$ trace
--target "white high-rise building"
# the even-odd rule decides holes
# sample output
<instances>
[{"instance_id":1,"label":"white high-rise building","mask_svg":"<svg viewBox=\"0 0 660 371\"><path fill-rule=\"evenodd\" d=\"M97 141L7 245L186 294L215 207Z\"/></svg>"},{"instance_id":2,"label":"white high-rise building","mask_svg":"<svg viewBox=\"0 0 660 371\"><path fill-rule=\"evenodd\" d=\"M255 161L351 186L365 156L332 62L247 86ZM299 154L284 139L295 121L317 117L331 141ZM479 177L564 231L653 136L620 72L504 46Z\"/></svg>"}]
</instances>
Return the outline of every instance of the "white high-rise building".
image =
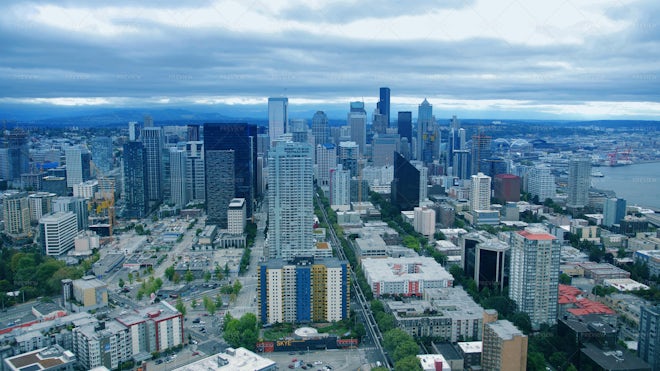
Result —
<instances>
[{"instance_id":1,"label":"white high-rise building","mask_svg":"<svg viewBox=\"0 0 660 371\"><path fill-rule=\"evenodd\" d=\"M205 202L206 195L205 194L205 172L203 141L190 141L186 143L187 160L186 167L186 184L187 200L197 202Z\"/></svg>"},{"instance_id":2,"label":"white high-rise building","mask_svg":"<svg viewBox=\"0 0 660 371\"><path fill-rule=\"evenodd\" d=\"M569 160L569 168L567 200L567 207L572 208L582 208L586 206L589 200L588 198L591 179L591 162L589 158L573 158Z\"/></svg>"},{"instance_id":3,"label":"white high-rise building","mask_svg":"<svg viewBox=\"0 0 660 371\"><path fill-rule=\"evenodd\" d=\"M478 210L490 210L490 195L491 177L487 176L482 173L479 173L471 176L471 183L470 202L471 210L475 211Z\"/></svg>"},{"instance_id":4,"label":"white high-rise building","mask_svg":"<svg viewBox=\"0 0 660 371\"><path fill-rule=\"evenodd\" d=\"M328 186L330 179L330 170L337 167L337 157L336 148L334 144L328 143L323 144L318 144L316 147L317 175L317 183L321 186Z\"/></svg>"},{"instance_id":5,"label":"white high-rise building","mask_svg":"<svg viewBox=\"0 0 660 371\"><path fill-rule=\"evenodd\" d=\"M239 235L245 232L244 231L246 226L246 207L244 198L235 198L231 200L228 209L228 233L236 235Z\"/></svg>"},{"instance_id":6,"label":"white high-rise building","mask_svg":"<svg viewBox=\"0 0 660 371\"><path fill-rule=\"evenodd\" d=\"M552 174L549 168L543 167L536 167L529 170L529 172L525 175L527 187L527 191L533 196L538 196L539 200L543 201L549 198L553 199L556 195L556 191L555 178Z\"/></svg>"},{"instance_id":7,"label":"white high-rise building","mask_svg":"<svg viewBox=\"0 0 660 371\"><path fill-rule=\"evenodd\" d=\"M78 184L90 179L90 167L91 153L85 148L78 146L65 149L66 173L67 187L73 187Z\"/></svg>"},{"instance_id":8,"label":"white high-rise building","mask_svg":"<svg viewBox=\"0 0 660 371\"><path fill-rule=\"evenodd\" d=\"M188 174L187 165L188 160L186 151L174 148L170 148L169 152L170 162L170 201L176 206L182 208L188 203L188 183L187 178Z\"/></svg>"},{"instance_id":9,"label":"white high-rise building","mask_svg":"<svg viewBox=\"0 0 660 371\"><path fill-rule=\"evenodd\" d=\"M350 183L351 178L349 170L343 170L342 166L338 164L338 168L330 170L330 194L329 201L331 205L342 206L350 206Z\"/></svg>"},{"instance_id":10,"label":"white high-rise building","mask_svg":"<svg viewBox=\"0 0 660 371\"><path fill-rule=\"evenodd\" d=\"M268 112L269 122L268 129L271 145L283 134L287 132L288 118L288 98L284 97L279 98L268 98Z\"/></svg>"},{"instance_id":11,"label":"white high-rise building","mask_svg":"<svg viewBox=\"0 0 660 371\"><path fill-rule=\"evenodd\" d=\"M419 233L427 237L432 236L435 232L435 227L436 215L434 210L429 208L423 207L414 207L414 230Z\"/></svg>"},{"instance_id":12,"label":"white high-rise building","mask_svg":"<svg viewBox=\"0 0 660 371\"><path fill-rule=\"evenodd\" d=\"M428 200L428 168L420 161L412 161L411 164L413 164L418 171L419 169L419 178L420 176L419 185L419 202L423 202Z\"/></svg>"},{"instance_id":13,"label":"white high-rise building","mask_svg":"<svg viewBox=\"0 0 660 371\"><path fill-rule=\"evenodd\" d=\"M312 148L308 143L286 142L281 142L270 150L268 162L269 208L269 223L268 244L270 257L287 259L301 255L308 256L313 255L314 246L313 237L314 209L313 204L313 163Z\"/></svg>"},{"instance_id":14,"label":"white high-rise building","mask_svg":"<svg viewBox=\"0 0 660 371\"><path fill-rule=\"evenodd\" d=\"M38 222L41 217L52 212L52 206L53 200L58 196L54 193L44 192L38 192L28 196L28 201L30 212L30 219L34 222Z\"/></svg>"},{"instance_id":15,"label":"white high-rise building","mask_svg":"<svg viewBox=\"0 0 660 371\"><path fill-rule=\"evenodd\" d=\"M73 186L73 196L87 199L91 199L95 197L97 192L99 191L99 184L98 180L89 180L84 182L77 184Z\"/></svg>"},{"instance_id":16,"label":"white high-rise building","mask_svg":"<svg viewBox=\"0 0 660 371\"><path fill-rule=\"evenodd\" d=\"M57 212L42 217L39 221L41 233L42 248L46 255L57 256L61 255L74 247L75 242L75 238L78 232L76 215L72 212Z\"/></svg>"},{"instance_id":17,"label":"white high-rise building","mask_svg":"<svg viewBox=\"0 0 660 371\"><path fill-rule=\"evenodd\" d=\"M350 102L350 111L348 114L347 121L350 128L350 133L351 141L355 142L359 149L359 153L364 156L366 153L366 132L367 116L363 102Z\"/></svg>"},{"instance_id":18,"label":"white high-rise building","mask_svg":"<svg viewBox=\"0 0 660 371\"><path fill-rule=\"evenodd\" d=\"M544 229L536 227L528 227L523 231L519 231L511 233L511 252L509 297L516 302L518 310L528 314L533 328L538 330L541 324L546 323L551 325L555 323L557 318L558 286L561 247L559 241L552 235L547 233Z\"/></svg>"}]
</instances>

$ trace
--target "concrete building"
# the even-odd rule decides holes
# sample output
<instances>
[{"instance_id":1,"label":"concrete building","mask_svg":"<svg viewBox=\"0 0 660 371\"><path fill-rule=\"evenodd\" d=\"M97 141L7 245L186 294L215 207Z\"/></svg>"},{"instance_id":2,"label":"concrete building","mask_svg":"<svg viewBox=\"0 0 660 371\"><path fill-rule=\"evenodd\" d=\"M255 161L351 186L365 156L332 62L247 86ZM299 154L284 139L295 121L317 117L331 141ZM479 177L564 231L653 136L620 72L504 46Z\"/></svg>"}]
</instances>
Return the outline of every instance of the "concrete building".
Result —
<instances>
[{"instance_id":1,"label":"concrete building","mask_svg":"<svg viewBox=\"0 0 660 371\"><path fill-rule=\"evenodd\" d=\"M521 178L515 175L509 174L497 174L493 179L494 198L503 203L506 202L516 202L520 201Z\"/></svg>"},{"instance_id":2,"label":"concrete building","mask_svg":"<svg viewBox=\"0 0 660 371\"><path fill-rule=\"evenodd\" d=\"M34 370L51 371L73 371L76 360L74 353L64 349L58 345L54 345L49 347L43 348L30 352L24 353L4 359L4 370L11 371L30 371Z\"/></svg>"},{"instance_id":3,"label":"concrete building","mask_svg":"<svg viewBox=\"0 0 660 371\"><path fill-rule=\"evenodd\" d=\"M299 257L288 261L273 259L260 265L257 277L257 298L259 318L262 323L282 323L333 322L348 318L350 305L350 265L345 261L341 261L333 258L327 259L316 259L309 257Z\"/></svg>"},{"instance_id":4,"label":"concrete building","mask_svg":"<svg viewBox=\"0 0 660 371\"><path fill-rule=\"evenodd\" d=\"M453 284L453 276L431 257L402 257L400 258L387 258L383 259L375 258L363 259L361 262L365 277L375 297L380 297L384 295L409 296L422 296L426 290L434 288L440 288L451 287Z\"/></svg>"},{"instance_id":5,"label":"concrete building","mask_svg":"<svg viewBox=\"0 0 660 371\"><path fill-rule=\"evenodd\" d=\"M52 203L55 197L57 197L56 193L44 192L39 192L28 195L28 201L30 212L30 220L33 222L38 222L41 217L52 212Z\"/></svg>"},{"instance_id":6,"label":"concrete building","mask_svg":"<svg viewBox=\"0 0 660 371\"><path fill-rule=\"evenodd\" d=\"M634 260L639 262L646 263L649 268L649 274L651 275L660 276L660 250L637 250L633 256Z\"/></svg>"},{"instance_id":7,"label":"concrete building","mask_svg":"<svg viewBox=\"0 0 660 371\"><path fill-rule=\"evenodd\" d=\"M487 176L482 173L480 173L471 176L470 206L471 211L484 210L490 210L491 181L491 177Z\"/></svg>"},{"instance_id":8,"label":"concrete building","mask_svg":"<svg viewBox=\"0 0 660 371\"><path fill-rule=\"evenodd\" d=\"M350 135L351 141L355 142L359 150L359 154L363 156L366 155L366 137L367 115L364 106L364 102L350 102L350 110L347 116L347 122L350 128Z\"/></svg>"},{"instance_id":9,"label":"concrete building","mask_svg":"<svg viewBox=\"0 0 660 371\"><path fill-rule=\"evenodd\" d=\"M439 338L451 342L477 340L482 338L483 308L476 303L461 287L450 287L438 289L430 289L425 292L423 300L394 301L390 300L384 302L386 310L394 316L396 326L414 337L428 337Z\"/></svg>"},{"instance_id":10,"label":"concrete building","mask_svg":"<svg viewBox=\"0 0 660 371\"><path fill-rule=\"evenodd\" d=\"M30 212L28 198L26 192L21 192L17 193L13 193L5 194L2 201L4 228L5 233L14 237L28 237L32 235L32 232L30 226Z\"/></svg>"},{"instance_id":11,"label":"concrete building","mask_svg":"<svg viewBox=\"0 0 660 371\"><path fill-rule=\"evenodd\" d=\"M296 256L312 256L314 247L312 233L314 222L313 193L313 162L311 146L305 143L289 142L282 142L269 151L269 217L268 250L271 258L289 259Z\"/></svg>"},{"instance_id":12,"label":"concrete building","mask_svg":"<svg viewBox=\"0 0 660 371\"><path fill-rule=\"evenodd\" d=\"M331 169L335 169L337 166L337 154L335 145L331 143L325 143L321 144L317 144L316 146L317 182L320 186L328 186L330 181L330 173Z\"/></svg>"},{"instance_id":13,"label":"concrete building","mask_svg":"<svg viewBox=\"0 0 660 371\"><path fill-rule=\"evenodd\" d=\"M41 245L43 250L46 255L55 256L59 256L65 253L74 247L75 242L75 238L78 232L76 215L72 212L56 212L56 213L45 215L39 221Z\"/></svg>"},{"instance_id":14,"label":"concrete building","mask_svg":"<svg viewBox=\"0 0 660 371\"><path fill-rule=\"evenodd\" d=\"M73 290L73 296L80 305L82 310L90 310L108 306L108 292L106 283L92 276L86 276L80 279L73 280L72 286Z\"/></svg>"},{"instance_id":15,"label":"concrete building","mask_svg":"<svg viewBox=\"0 0 660 371\"><path fill-rule=\"evenodd\" d=\"M119 368L122 363L129 361L133 359L132 346L132 339L129 328L113 320L105 322L93 323L73 328L73 350L80 365L88 370L103 366L110 370Z\"/></svg>"},{"instance_id":16,"label":"concrete building","mask_svg":"<svg viewBox=\"0 0 660 371\"><path fill-rule=\"evenodd\" d=\"M200 370L213 371L274 371L278 369L277 363L271 360L244 348L227 348L223 353L219 353L199 360L181 367L174 369L174 371L196 371Z\"/></svg>"},{"instance_id":17,"label":"concrete building","mask_svg":"<svg viewBox=\"0 0 660 371\"><path fill-rule=\"evenodd\" d=\"M194 202L199 203L204 202L206 198L205 179L204 146L202 141L190 141L185 143L186 155L186 192L187 194L186 199L190 202Z\"/></svg>"},{"instance_id":18,"label":"concrete building","mask_svg":"<svg viewBox=\"0 0 660 371\"><path fill-rule=\"evenodd\" d=\"M568 168L569 173L568 180L567 199L566 206L570 208L583 208L588 205L589 197L589 191L591 180L591 160L588 158L570 158Z\"/></svg>"},{"instance_id":19,"label":"concrete building","mask_svg":"<svg viewBox=\"0 0 660 371\"><path fill-rule=\"evenodd\" d=\"M239 198L235 198L231 200L228 209L228 233L236 235L243 234L245 230L246 224L246 210L245 199Z\"/></svg>"},{"instance_id":20,"label":"concrete building","mask_svg":"<svg viewBox=\"0 0 660 371\"><path fill-rule=\"evenodd\" d=\"M162 301L148 307L140 308L119 317L115 320L129 328L131 338L132 354L161 352L173 347L183 344L184 340L183 321L183 315L166 301Z\"/></svg>"},{"instance_id":21,"label":"concrete building","mask_svg":"<svg viewBox=\"0 0 660 371\"><path fill-rule=\"evenodd\" d=\"M415 231L427 237L431 237L435 234L435 229L436 215L434 210L430 208L414 207L414 218L413 225Z\"/></svg>"},{"instance_id":22,"label":"concrete building","mask_svg":"<svg viewBox=\"0 0 660 371\"><path fill-rule=\"evenodd\" d=\"M90 180L83 182L73 185L73 196L88 199L94 198L99 190L99 184L98 180Z\"/></svg>"},{"instance_id":23,"label":"concrete building","mask_svg":"<svg viewBox=\"0 0 660 371\"><path fill-rule=\"evenodd\" d=\"M268 130L271 146L280 136L288 131L288 98L284 97L280 97L274 98L268 98L268 117L269 121L268 126Z\"/></svg>"},{"instance_id":24,"label":"concrete building","mask_svg":"<svg viewBox=\"0 0 660 371\"><path fill-rule=\"evenodd\" d=\"M660 370L660 305L654 306L641 306L639 339L638 346L638 354L640 358L648 363L653 371L657 371Z\"/></svg>"},{"instance_id":25,"label":"concrete building","mask_svg":"<svg viewBox=\"0 0 660 371\"><path fill-rule=\"evenodd\" d=\"M558 240L541 228L528 227L525 230L511 233L511 259L509 297L516 302L518 310L528 314L534 329L538 329L542 323L552 324L556 323L557 313L558 283L561 247Z\"/></svg>"},{"instance_id":26,"label":"concrete building","mask_svg":"<svg viewBox=\"0 0 660 371\"><path fill-rule=\"evenodd\" d=\"M184 208L189 201L188 182L187 178L189 174L187 167L188 163L187 151L181 149L171 148L169 150L169 185L170 201L175 207Z\"/></svg>"},{"instance_id":27,"label":"concrete building","mask_svg":"<svg viewBox=\"0 0 660 371\"><path fill-rule=\"evenodd\" d=\"M626 215L626 200L619 198L609 198L605 200L603 211L603 225L609 227L620 222Z\"/></svg>"},{"instance_id":28,"label":"concrete building","mask_svg":"<svg viewBox=\"0 0 660 371\"><path fill-rule=\"evenodd\" d=\"M527 191L533 196L538 196L539 200L543 201L548 198L552 199L556 197L556 189L555 178L550 169L545 167L536 167L529 170L529 171L525 177L524 182L527 187Z\"/></svg>"},{"instance_id":29,"label":"concrete building","mask_svg":"<svg viewBox=\"0 0 660 371\"><path fill-rule=\"evenodd\" d=\"M424 371L451 371L452 369L450 365L447 361L442 354L425 354L421 355L416 355Z\"/></svg>"},{"instance_id":30,"label":"concrete building","mask_svg":"<svg viewBox=\"0 0 660 371\"><path fill-rule=\"evenodd\" d=\"M341 164L335 169L330 169L329 173L330 175L329 186L330 190L329 195L329 201L331 205L339 207L342 206L346 207L350 205L351 186L350 171L348 170L344 170Z\"/></svg>"},{"instance_id":31,"label":"concrete building","mask_svg":"<svg viewBox=\"0 0 660 371\"><path fill-rule=\"evenodd\" d=\"M484 324L483 346L481 366L484 370L501 371L525 371L527 366L527 359L528 337L521 332L517 327L507 320L499 320L497 321Z\"/></svg>"}]
</instances>

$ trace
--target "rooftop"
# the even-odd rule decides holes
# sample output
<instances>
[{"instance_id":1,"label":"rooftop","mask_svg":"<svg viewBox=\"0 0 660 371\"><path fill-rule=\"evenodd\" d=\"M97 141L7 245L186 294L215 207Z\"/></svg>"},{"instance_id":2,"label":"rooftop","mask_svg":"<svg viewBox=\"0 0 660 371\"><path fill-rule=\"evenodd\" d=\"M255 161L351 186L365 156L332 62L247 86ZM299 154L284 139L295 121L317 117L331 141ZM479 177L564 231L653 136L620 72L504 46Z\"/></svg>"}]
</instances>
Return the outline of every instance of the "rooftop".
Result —
<instances>
[{"instance_id":1,"label":"rooftop","mask_svg":"<svg viewBox=\"0 0 660 371\"><path fill-rule=\"evenodd\" d=\"M592 360L600 367L604 369L613 371L620 370L627 370L650 369L650 366L632 353L621 350L611 350L605 351L590 343L586 343L581 351Z\"/></svg>"},{"instance_id":2,"label":"rooftop","mask_svg":"<svg viewBox=\"0 0 660 371\"><path fill-rule=\"evenodd\" d=\"M275 362L241 347L236 349L231 348L227 348L225 353L220 353L200 360L176 369L174 371L194 371L201 370L212 371L216 370L239 371L252 371L268 369L275 366Z\"/></svg>"},{"instance_id":3,"label":"rooftop","mask_svg":"<svg viewBox=\"0 0 660 371\"><path fill-rule=\"evenodd\" d=\"M497 320L499 321L491 322L485 325L493 330L501 339L508 340L512 339L516 336L525 336L514 324L507 320Z\"/></svg>"},{"instance_id":4,"label":"rooftop","mask_svg":"<svg viewBox=\"0 0 660 371\"><path fill-rule=\"evenodd\" d=\"M403 257L399 258L375 258L377 259L367 258L362 260L362 265L366 274L371 277L371 280L376 282L389 281L421 280L434 281L453 281L453 276L431 257Z\"/></svg>"},{"instance_id":5,"label":"rooftop","mask_svg":"<svg viewBox=\"0 0 660 371\"><path fill-rule=\"evenodd\" d=\"M483 348L483 342L481 341L474 341L470 342L458 342L457 344L461 351L466 354L471 353L481 353Z\"/></svg>"},{"instance_id":6,"label":"rooftop","mask_svg":"<svg viewBox=\"0 0 660 371\"><path fill-rule=\"evenodd\" d=\"M526 230L522 231L517 231L518 234L529 240L554 240L557 238L556 237L552 235L547 233L534 230Z\"/></svg>"},{"instance_id":7,"label":"rooftop","mask_svg":"<svg viewBox=\"0 0 660 371\"><path fill-rule=\"evenodd\" d=\"M52 345L54 346L39 349L34 351L20 354L6 359L5 363L9 368L9 370L14 370L29 371L46 369L75 361L75 356L71 351L65 350L58 345Z\"/></svg>"}]
</instances>

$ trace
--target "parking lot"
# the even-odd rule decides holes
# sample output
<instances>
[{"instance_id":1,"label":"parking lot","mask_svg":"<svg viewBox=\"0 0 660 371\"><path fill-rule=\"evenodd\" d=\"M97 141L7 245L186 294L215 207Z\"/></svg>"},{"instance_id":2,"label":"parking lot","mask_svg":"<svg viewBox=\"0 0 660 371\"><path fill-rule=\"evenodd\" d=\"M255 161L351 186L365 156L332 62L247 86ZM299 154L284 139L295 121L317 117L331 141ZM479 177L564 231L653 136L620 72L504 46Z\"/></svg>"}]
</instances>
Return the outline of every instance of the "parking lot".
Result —
<instances>
[{"instance_id":1,"label":"parking lot","mask_svg":"<svg viewBox=\"0 0 660 371\"><path fill-rule=\"evenodd\" d=\"M277 362L278 366L280 370L288 370L292 364L295 369L301 370L304 364L306 370L327 370L326 366L330 366L332 370L339 371L357 370L366 362L363 349L350 349L348 350L323 350L304 352L283 352L261 353L262 356ZM307 364L312 364L311 368L307 367ZM302 364L298 361L302 360ZM298 363L299 367L295 367Z\"/></svg>"}]
</instances>

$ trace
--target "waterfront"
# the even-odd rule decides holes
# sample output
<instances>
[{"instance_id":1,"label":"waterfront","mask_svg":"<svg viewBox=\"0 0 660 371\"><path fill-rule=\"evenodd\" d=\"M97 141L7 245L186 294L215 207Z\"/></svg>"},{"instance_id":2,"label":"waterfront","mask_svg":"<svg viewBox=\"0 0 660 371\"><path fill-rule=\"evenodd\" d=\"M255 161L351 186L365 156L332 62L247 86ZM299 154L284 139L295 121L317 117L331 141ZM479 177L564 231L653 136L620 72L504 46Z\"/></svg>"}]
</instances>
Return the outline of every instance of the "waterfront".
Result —
<instances>
[{"instance_id":1,"label":"waterfront","mask_svg":"<svg viewBox=\"0 0 660 371\"><path fill-rule=\"evenodd\" d=\"M628 206L636 205L660 210L660 162L646 163L615 167L600 167L596 168L605 176L601 178L592 177L592 186L599 189L610 190L614 191L618 197L626 199Z\"/></svg>"}]
</instances>

